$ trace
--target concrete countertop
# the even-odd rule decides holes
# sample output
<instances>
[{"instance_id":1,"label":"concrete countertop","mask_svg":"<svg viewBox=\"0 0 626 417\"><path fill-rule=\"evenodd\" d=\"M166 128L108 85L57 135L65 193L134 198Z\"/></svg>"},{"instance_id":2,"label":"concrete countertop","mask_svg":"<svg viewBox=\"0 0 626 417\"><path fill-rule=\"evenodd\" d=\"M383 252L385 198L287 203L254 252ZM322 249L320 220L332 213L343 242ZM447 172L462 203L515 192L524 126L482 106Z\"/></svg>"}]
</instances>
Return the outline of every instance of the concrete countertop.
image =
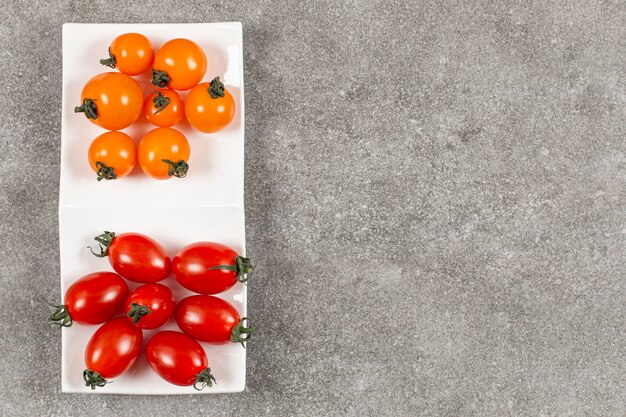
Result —
<instances>
[{"instance_id":1,"label":"concrete countertop","mask_svg":"<svg viewBox=\"0 0 626 417\"><path fill-rule=\"evenodd\" d=\"M624 6L618 2L577 0L556 2L480 1L333 1L302 4L279 1L195 2L161 1L19 2L4 0L1 11L0 199L1 347L0 414L4 416L185 416L418 416L621 416L625 414L624 302L626 254L624 104ZM185 22L242 21L244 30L246 101L246 195L248 251L262 265L249 288L249 312L260 329L249 346L247 391L236 395L159 397L60 394L60 335L44 321L49 311L40 296L59 300L57 203L61 117L61 25L65 22L105 22Z\"/></svg>"}]
</instances>

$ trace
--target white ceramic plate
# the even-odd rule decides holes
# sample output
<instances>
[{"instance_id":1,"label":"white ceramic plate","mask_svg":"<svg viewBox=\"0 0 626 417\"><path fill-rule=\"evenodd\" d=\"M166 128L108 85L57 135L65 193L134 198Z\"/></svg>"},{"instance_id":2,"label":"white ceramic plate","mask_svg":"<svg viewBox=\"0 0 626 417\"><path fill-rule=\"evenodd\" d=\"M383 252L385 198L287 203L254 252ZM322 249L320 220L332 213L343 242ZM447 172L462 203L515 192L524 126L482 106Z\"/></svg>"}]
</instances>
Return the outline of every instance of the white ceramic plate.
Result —
<instances>
[{"instance_id":1,"label":"white ceramic plate","mask_svg":"<svg viewBox=\"0 0 626 417\"><path fill-rule=\"evenodd\" d=\"M245 255L245 225L243 201L244 118L242 46L241 23L211 23L207 24L64 24L63 29L63 93L61 169L59 209L62 295L74 281L87 273L112 269L107 259L99 259L90 254L85 246L94 244L93 237L105 230L144 233L158 240L172 257L182 246L198 241L219 241ZM72 111L79 101L83 85L96 74L111 70L99 64L98 60L106 56L109 43L117 36L127 32L141 32L151 40L155 49L168 40L179 37L191 39L200 45L207 55L208 65L205 82L218 75L235 99L236 107L235 119L226 130L210 135L195 132L187 123L176 126L189 140L191 147L189 174L184 179L154 180L142 174L138 166L130 176L114 181L97 181L87 162L87 150L92 139L105 131ZM85 345L98 326L75 325L62 330L62 391L67 392L133 394L187 394L200 393L191 387L180 387L167 383L152 371L143 355L127 373L115 378L114 382L96 390L86 387L82 379ZM238 344L214 345L202 343L207 353L210 366L218 384L205 389L201 393L239 392L245 388L245 350ZM217 295L234 304L241 316L246 315L246 286L238 284L227 292ZM137 141L153 127L143 120L124 130ZM164 283L171 287L177 300L191 294L170 277ZM142 85L145 93L150 91L147 74L134 78ZM145 343L155 331L143 331ZM172 321L161 329L178 329ZM138 284L129 283L132 289Z\"/></svg>"}]
</instances>

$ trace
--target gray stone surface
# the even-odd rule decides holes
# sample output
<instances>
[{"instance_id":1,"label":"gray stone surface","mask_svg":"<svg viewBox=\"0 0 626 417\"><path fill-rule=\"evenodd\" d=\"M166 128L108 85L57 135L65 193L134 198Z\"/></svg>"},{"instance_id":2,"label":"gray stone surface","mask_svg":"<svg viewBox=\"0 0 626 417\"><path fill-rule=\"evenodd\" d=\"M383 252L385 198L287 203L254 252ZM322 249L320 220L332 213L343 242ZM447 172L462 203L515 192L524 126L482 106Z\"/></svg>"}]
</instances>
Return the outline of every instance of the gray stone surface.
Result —
<instances>
[{"instance_id":1,"label":"gray stone surface","mask_svg":"<svg viewBox=\"0 0 626 417\"><path fill-rule=\"evenodd\" d=\"M619 1L366 1L289 3L281 1L204 2L50 1L3 1L0 10L0 82L3 102L0 106L1 311L0 316L0 411L3 416L129 416L139 409L146 416L218 415L279 416L511 416L623 416L626 412L625 307L626 215L624 118L625 8ZM76 395L60 394L60 336L45 324L47 309L39 300L39 293L59 299L57 201L60 138L61 26L64 22L199 22L241 20L244 28L247 125L246 170L248 253L263 265L249 289L250 311L260 329L248 350L248 391L235 395L164 397Z\"/></svg>"}]
</instances>

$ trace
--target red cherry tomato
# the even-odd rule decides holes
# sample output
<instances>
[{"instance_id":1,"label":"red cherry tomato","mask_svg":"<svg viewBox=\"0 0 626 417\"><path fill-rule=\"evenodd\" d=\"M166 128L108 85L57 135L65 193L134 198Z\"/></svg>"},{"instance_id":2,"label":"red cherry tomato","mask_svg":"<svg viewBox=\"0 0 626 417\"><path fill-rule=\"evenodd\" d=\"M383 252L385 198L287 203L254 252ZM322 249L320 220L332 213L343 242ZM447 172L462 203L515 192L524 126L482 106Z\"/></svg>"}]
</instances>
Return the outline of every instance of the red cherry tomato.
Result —
<instances>
[{"instance_id":1,"label":"red cherry tomato","mask_svg":"<svg viewBox=\"0 0 626 417\"><path fill-rule=\"evenodd\" d=\"M94 238L100 245L100 253L91 252L98 257L109 256L109 261L115 271L123 277L131 281L145 283L153 283L165 279L171 273L171 262L164 248L156 241L144 235L136 233L125 233L117 236L112 232L106 232Z\"/></svg>"},{"instance_id":2,"label":"red cherry tomato","mask_svg":"<svg viewBox=\"0 0 626 417\"><path fill-rule=\"evenodd\" d=\"M250 263L249 259L238 255L234 250L222 244L211 242L199 242L187 246L177 253L172 262L172 269L177 281L184 287L199 294L217 294L230 288L238 282L246 282L253 272L254 268Z\"/></svg>"},{"instance_id":3,"label":"red cherry tomato","mask_svg":"<svg viewBox=\"0 0 626 417\"><path fill-rule=\"evenodd\" d=\"M87 368L83 373L84 382L93 389L103 386L109 382L105 379L115 377L126 371L133 365L140 353L143 341L143 332L134 325L128 317L118 317L102 325L93 335L87 345L85 352L85 363Z\"/></svg>"},{"instance_id":4,"label":"red cherry tomato","mask_svg":"<svg viewBox=\"0 0 626 417\"><path fill-rule=\"evenodd\" d=\"M134 324L141 329L154 329L159 327L166 323L172 316L175 306L175 299L170 289L164 285L155 283L140 286L131 292L126 301L125 306L126 315L131 318Z\"/></svg>"},{"instance_id":5,"label":"red cherry tomato","mask_svg":"<svg viewBox=\"0 0 626 417\"><path fill-rule=\"evenodd\" d=\"M64 305L56 306L57 310L49 319L62 327L69 327L75 322L83 324L100 324L109 320L122 311L124 303L129 291L127 284L120 276L112 272L95 272L87 275L79 279L70 286L66 292L64 299Z\"/></svg>"},{"instance_id":6,"label":"red cherry tomato","mask_svg":"<svg viewBox=\"0 0 626 417\"><path fill-rule=\"evenodd\" d=\"M196 339L207 342L220 344L230 342L240 343L245 347L244 342L248 340L254 329L247 324L248 318L241 318L235 308L227 302L217 297L205 295L197 295L185 298L178 303L174 315L179 328L188 335Z\"/></svg>"},{"instance_id":7,"label":"red cherry tomato","mask_svg":"<svg viewBox=\"0 0 626 417\"><path fill-rule=\"evenodd\" d=\"M207 384L210 388L215 380L208 367L208 359L202 346L194 339L182 333L174 331L161 331L153 336L147 343L145 350L147 359L153 370L165 380L175 385L186 386L193 385L195 389L202 390Z\"/></svg>"}]
</instances>

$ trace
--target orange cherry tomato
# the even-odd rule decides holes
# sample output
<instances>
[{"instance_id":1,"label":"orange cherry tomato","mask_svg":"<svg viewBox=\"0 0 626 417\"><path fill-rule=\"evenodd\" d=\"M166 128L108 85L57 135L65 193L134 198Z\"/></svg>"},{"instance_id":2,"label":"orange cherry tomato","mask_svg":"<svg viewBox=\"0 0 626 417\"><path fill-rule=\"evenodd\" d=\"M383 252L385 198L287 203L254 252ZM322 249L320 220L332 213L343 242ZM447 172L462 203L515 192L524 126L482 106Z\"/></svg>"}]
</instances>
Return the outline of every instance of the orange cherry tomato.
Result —
<instances>
[{"instance_id":1,"label":"orange cherry tomato","mask_svg":"<svg viewBox=\"0 0 626 417\"><path fill-rule=\"evenodd\" d=\"M148 121L157 126L164 127L170 127L180 122L184 115L184 102L174 90L162 89L153 92L149 95L144 104L144 113Z\"/></svg>"},{"instance_id":2,"label":"orange cherry tomato","mask_svg":"<svg viewBox=\"0 0 626 417\"><path fill-rule=\"evenodd\" d=\"M185 112L188 122L196 129L205 133L213 133L223 129L233 120L235 112L235 103L233 97L224 87L217 76L211 83L203 83L199 84L190 91L185 102Z\"/></svg>"},{"instance_id":3,"label":"orange cherry tomato","mask_svg":"<svg viewBox=\"0 0 626 417\"><path fill-rule=\"evenodd\" d=\"M198 84L202 79L206 73L207 63L206 57L202 49L195 43L187 39L179 39L181 38L168 41L156 52L153 65L152 75L150 80L153 85L163 88L168 87L175 90L187 90Z\"/></svg>"},{"instance_id":4,"label":"orange cherry tomato","mask_svg":"<svg viewBox=\"0 0 626 417\"><path fill-rule=\"evenodd\" d=\"M136 164L137 156L136 147L134 142L126 133L115 131L111 131L102 134L95 138L89 147L88 154L89 163L92 169L98 174L97 179L99 182L103 179L110 180L124 177L130 173Z\"/></svg>"},{"instance_id":5,"label":"orange cherry tomato","mask_svg":"<svg viewBox=\"0 0 626 417\"><path fill-rule=\"evenodd\" d=\"M141 140L138 147L138 159L140 166L145 173L155 179L168 179L174 176L180 178L186 176L189 167L188 162L190 154L190 147L188 142L184 135L176 130L168 127L159 127L147 133Z\"/></svg>"},{"instance_id":6,"label":"orange cherry tomato","mask_svg":"<svg viewBox=\"0 0 626 417\"><path fill-rule=\"evenodd\" d=\"M100 60L100 63L111 68L116 68L121 72L128 75L138 75L147 71L153 63L154 57L154 50L149 40L143 35L136 33L126 33L115 38L108 49L109 53L109 58Z\"/></svg>"},{"instance_id":7,"label":"orange cherry tomato","mask_svg":"<svg viewBox=\"0 0 626 417\"><path fill-rule=\"evenodd\" d=\"M105 72L90 79L82 90L81 99L81 105L74 108L75 113L83 112L89 121L108 130L119 130L127 127L137 120L142 111L143 105L143 93L140 86L134 79L127 75L115 72Z\"/></svg>"}]
</instances>

